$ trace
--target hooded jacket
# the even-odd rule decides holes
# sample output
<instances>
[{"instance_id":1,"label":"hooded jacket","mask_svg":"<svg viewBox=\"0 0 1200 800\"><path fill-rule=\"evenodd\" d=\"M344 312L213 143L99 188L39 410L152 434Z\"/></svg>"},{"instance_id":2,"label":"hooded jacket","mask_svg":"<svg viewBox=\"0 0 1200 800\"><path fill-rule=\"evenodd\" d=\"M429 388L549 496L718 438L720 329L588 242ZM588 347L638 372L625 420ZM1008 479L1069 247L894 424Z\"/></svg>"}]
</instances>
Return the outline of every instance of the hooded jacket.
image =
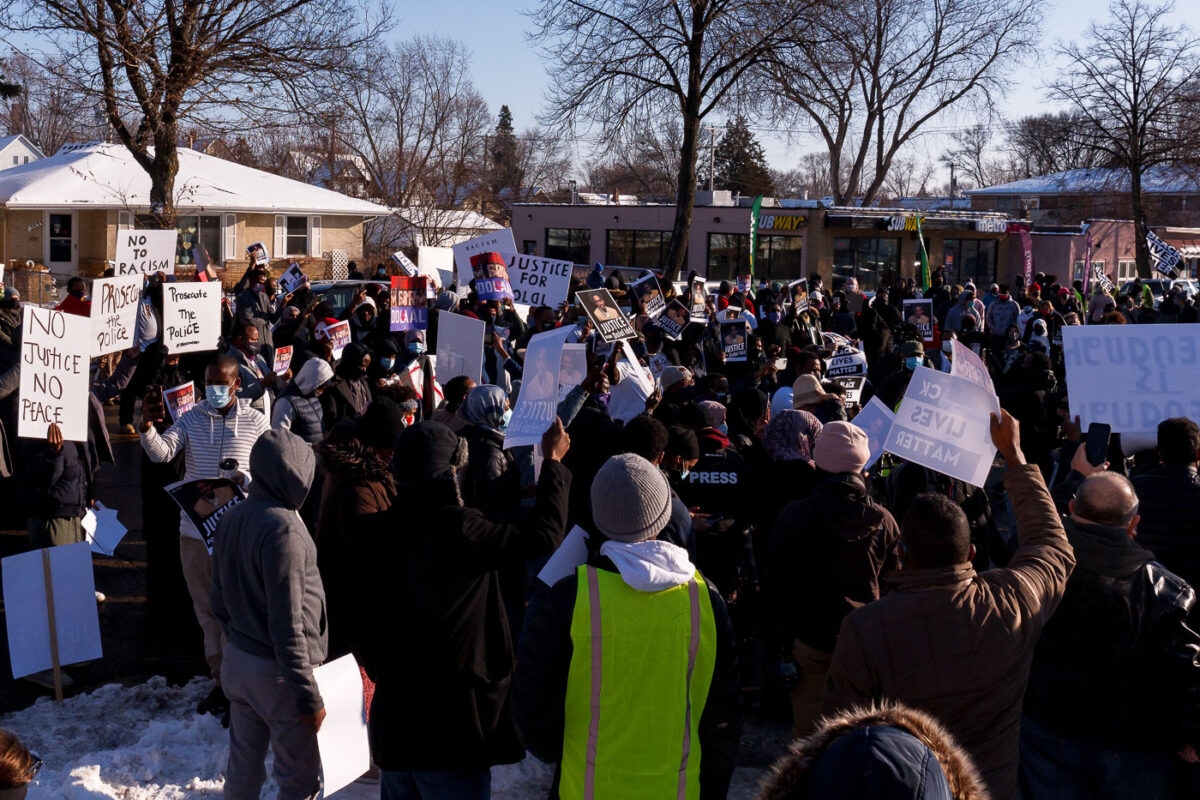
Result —
<instances>
[{"instance_id":1,"label":"hooded jacket","mask_svg":"<svg viewBox=\"0 0 1200 800\"><path fill-rule=\"evenodd\" d=\"M324 420L326 430L330 429L337 421L346 417L360 415L365 412L371 400L371 392L367 379L356 371L364 355L371 353L368 348L358 343L352 343L344 348L342 357L334 370L335 376L321 398L325 411Z\"/></svg>"},{"instance_id":2,"label":"hooded jacket","mask_svg":"<svg viewBox=\"0 0 1200 800\"><path fill-rule=\"evenodd\" d=\"M792 745L788 754L776 762L758 800L795 800L847 798L871 798L877 800L987 800L988 795L969 756L932 716L896 703L886 703L878 708L855 708L826 719L818 731Z\"/></svg>"},{"instance_id":3,"label":"hooded jacket","mask_svg":"<svg viewBox=\"0 0 1200 800\"><path fill-rule=\"evenodd\" d=\"M292 430L296 434L313 444L320 442L325 432L321 399L313 393L332 379L334 373L328 363L318 359L309 359L290 382L283 395L272 407L272 427Z\"/></svg>"},{"instance_id":4,"label":"hooded jacket","mask_svg":"<svg viewBox=\"0 0 1200 800\"><path fill-rule=\"evenodd\" d=\"M250 454L250 466L257 477L246 500L223 514L214 538L211 607L230 643L250 655L274 661L296 701L299 715L313 714L324 706L311 670L325 660L327 651L327 627L324 593L318 569L316 547L297 512L308 493L315 470L315 455L308 443L288 431L269 431L261 436Z\"/></svg>"}]
</instances>

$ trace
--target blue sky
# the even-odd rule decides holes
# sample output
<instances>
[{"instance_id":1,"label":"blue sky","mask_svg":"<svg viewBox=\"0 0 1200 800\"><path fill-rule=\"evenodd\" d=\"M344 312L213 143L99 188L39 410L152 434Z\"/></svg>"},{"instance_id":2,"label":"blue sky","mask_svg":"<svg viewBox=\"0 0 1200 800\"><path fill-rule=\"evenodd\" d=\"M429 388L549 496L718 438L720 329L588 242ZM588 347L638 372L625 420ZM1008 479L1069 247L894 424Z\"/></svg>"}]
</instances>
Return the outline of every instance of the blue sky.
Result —
<instances>
[{"instance_id":1,"label":"blue sky","mask_svg":"<svg viewBox=\"0 0 1200 800\"><path fill-rule=\"evenodd\" d=\"M475 84L496 114L503 103L509 104L519 130L533 125L541 108L547 80L543 62L534 47L524 39L533 24L520 11L537 5L533 0L510 2L506 0L452 0L440 2L409 0L400 7L397 37L426 32L462 39L473 52L472 69ZM1090 21L1107 14L1107 2L1093 0L1062 0L1047 4L1042 50L1046 56L1031 60L1023 69L1014 71L1014 85L999 109L1005 117L1018 117L1051 109L1044 97L1043 83L1054 71L1052 51L1055 40L1080 38ZM785 168L805 152L818 149L817 145L803 140L788 142L782 136L759 132L772 167ZM1173 15L1173 20L1200 31L1200 1L1182 0ZM943 137L928 137L920 146L933 159L944 144ZM962 117L942 123L938 127L972 124L973 117Z\"/></svg>"}]
</instances>

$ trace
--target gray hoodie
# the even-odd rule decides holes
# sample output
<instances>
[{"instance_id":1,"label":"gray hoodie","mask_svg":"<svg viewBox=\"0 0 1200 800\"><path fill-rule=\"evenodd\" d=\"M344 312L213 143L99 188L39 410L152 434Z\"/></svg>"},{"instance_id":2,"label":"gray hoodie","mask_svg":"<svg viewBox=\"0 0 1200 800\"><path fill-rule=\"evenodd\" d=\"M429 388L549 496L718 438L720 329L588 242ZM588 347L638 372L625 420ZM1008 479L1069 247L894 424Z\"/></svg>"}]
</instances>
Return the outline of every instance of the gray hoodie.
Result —
<instances>
[{"instance_id":1,"label":"gray hoodie","mask_svg":"<svg viewBox=\"0 0 1200 800\"><path fill-rule=\"evenodd\" d=\"M216 532L213 552L212 609L230 643L249 654L276 661L286 684L295 696L299 714L312 714L324 706L311 670L325 660L327 653L327 624L324 591L318 570L315 544L297 512L306 497L314 475L315 457L311 445L287 430L272 430L261 435L250 453L250 467L255 477L247 499L223 515Z\"/></svg>"}]
</instances>

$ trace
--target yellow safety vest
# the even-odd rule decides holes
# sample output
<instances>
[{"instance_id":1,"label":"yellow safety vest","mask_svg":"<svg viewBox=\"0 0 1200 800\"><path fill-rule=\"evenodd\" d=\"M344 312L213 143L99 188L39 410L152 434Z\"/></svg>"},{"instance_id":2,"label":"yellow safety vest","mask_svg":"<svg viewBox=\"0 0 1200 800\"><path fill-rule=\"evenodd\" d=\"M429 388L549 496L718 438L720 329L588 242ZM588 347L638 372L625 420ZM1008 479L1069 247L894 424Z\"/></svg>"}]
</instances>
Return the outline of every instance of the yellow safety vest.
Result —
<instances>
[{"instance_id":1,"label":"yellow safety vest","mask_svg":"<svg viewBox=\"0 0 1200 800\"><path fill-rule=\"evenodd\" d=\"M642 592L629 587L618 574L584 565L577 569L578 587L571 628L573 650L566 691L564 741L559 790L561 800L666 800L694 800L699 797L700 745L697 731L712 679L717 647L716 627L707 585L697 571L689 583L656 592Z\"/></svg>"}]
</instances>

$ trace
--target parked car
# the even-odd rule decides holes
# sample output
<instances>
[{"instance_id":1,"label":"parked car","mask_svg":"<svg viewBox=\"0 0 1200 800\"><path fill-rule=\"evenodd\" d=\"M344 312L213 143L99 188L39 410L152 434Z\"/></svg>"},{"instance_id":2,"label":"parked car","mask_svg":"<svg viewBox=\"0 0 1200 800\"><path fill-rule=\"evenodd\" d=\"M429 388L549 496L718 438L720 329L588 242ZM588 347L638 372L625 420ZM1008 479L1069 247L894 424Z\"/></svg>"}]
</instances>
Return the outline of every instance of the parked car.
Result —
<instances>
[{"instance_id":1,"label":"parked car","mask_svg":"<svg viewBox=\"0 0 1200 800\"><path fill-rule=\"evenodd\" d=\"M1179 286L1186 297L1193 297L1200 293L1200 284L1194 279L1150 279L1142 281L1143 285L1149 287L1153 296L1156 305L1160 303L1167 292L1175 286ZM1129 294L1133 283L1132 279L1123 284L1120 288L1121 294Z\"/></svg>"},{"instance_id":2,"label":"parked car","mask_svg":"<svg viewBox=\"0 0 1200 800\"><path fill-rule=\"evenodd\" d=\"M328 301L333 308L333 316L338 317L350 304L355 294L366 285L373 284L386 288L390 288L390 284L384 281L376 280L328 280L311 282L310 286L318 301Z\"/></svg>"}]
</instances>

